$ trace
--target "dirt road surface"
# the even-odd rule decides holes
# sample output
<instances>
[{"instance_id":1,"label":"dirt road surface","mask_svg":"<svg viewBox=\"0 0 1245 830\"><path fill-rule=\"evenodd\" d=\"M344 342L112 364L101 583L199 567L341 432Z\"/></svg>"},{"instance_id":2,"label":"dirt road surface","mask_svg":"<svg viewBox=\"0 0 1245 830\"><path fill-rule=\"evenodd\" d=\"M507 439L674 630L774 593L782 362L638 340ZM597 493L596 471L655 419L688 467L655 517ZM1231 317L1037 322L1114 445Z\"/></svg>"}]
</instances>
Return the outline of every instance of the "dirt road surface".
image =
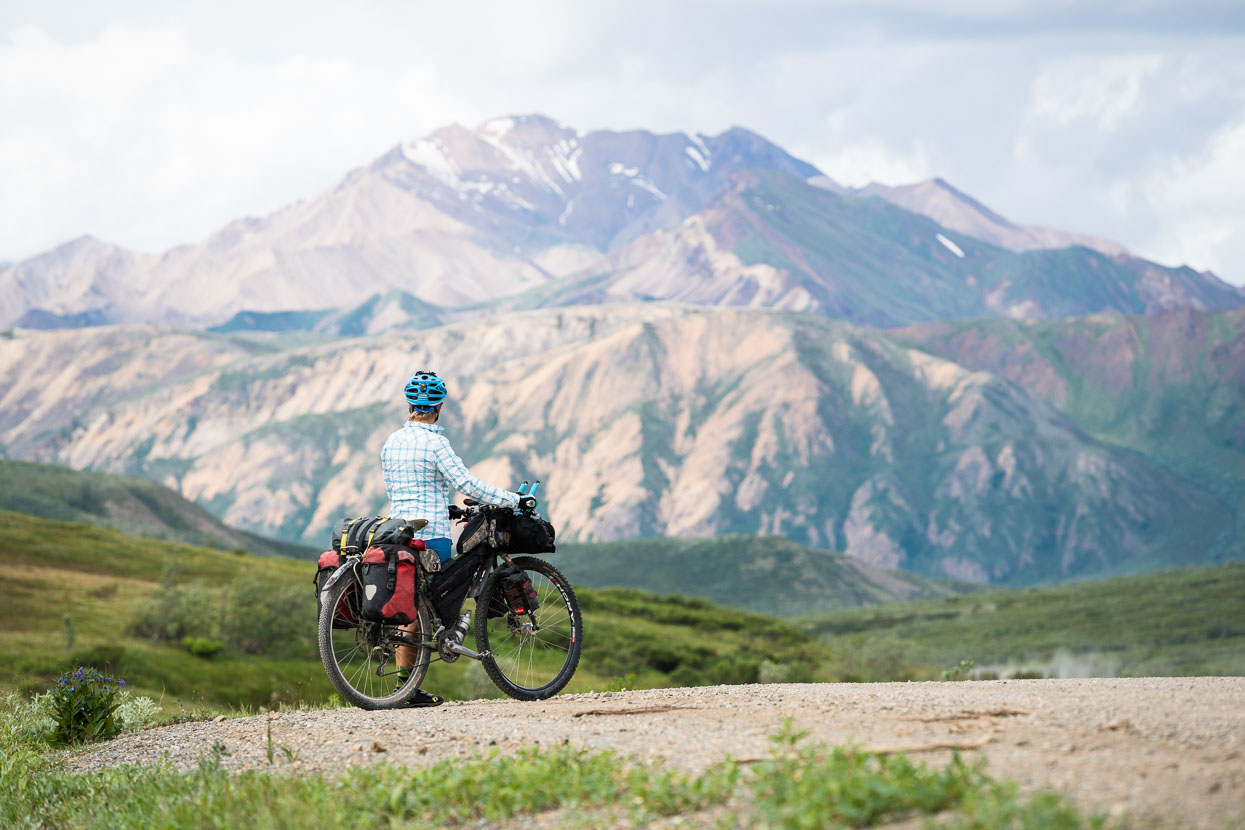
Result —
<instances>
[{"instance_id":1,"label":"dirt road surface","mask_svg":"<svg viewBox=\"0 0 1245 830\"><path fill-rule=\"evenodd\" d=\"M953 683L821 684L712 687L569 695L532 703L501 700L452 703L433 709L375 712L347 709L294 712L153 728L65 757L68 768L82 770L128 762L152 762L165 755L177 768L193 768L218 740L229 750L223 761L229 768L328 773L342 766L384 762L417 766L494 749L505 753L533 744L607 748L643 759L660 758L686 770L697 770L729 756L753 760L769 753L769 737L787 715L816 739L831 744L853 743L881 751L901 750L932 763L945 763L954 747L969 757L985 756L990 774L1015 780L1026 790L1051 787L1092 811L1166 818L1179 826L1215 828L1245 826L1245 678L1148 678L984 681ZM266 754L268 717L278 751L271 765Z\"/></svg>"}]
</instances>

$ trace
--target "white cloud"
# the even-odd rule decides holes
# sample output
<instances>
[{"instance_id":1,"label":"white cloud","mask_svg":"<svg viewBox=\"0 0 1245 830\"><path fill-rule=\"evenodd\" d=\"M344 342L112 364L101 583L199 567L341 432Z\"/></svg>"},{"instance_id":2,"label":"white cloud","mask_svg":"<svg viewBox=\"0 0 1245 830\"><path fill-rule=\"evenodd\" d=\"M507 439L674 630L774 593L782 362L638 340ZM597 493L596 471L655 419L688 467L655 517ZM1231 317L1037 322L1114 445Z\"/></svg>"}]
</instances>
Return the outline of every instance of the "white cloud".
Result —
<instances>
[{"instance_id":1,"label":"white cloud","mask_svg":"<svg viewBox=\"0 0 1245 830\"><path fill-rule=\"evenodd\" d=\"M900 183L939 175L1011 219L1105 236L1173 262L1210 263L1226 278L1245 281L1236 244L1241 200L1231 188L1233 151L1208 140L1245 121L1245 37L1224 12L1225 28L1211 37L1197 7L1166 10L1150 4L1126 15L1133 26L1112 30L1112 12L1094 4L961 1L932 8L911 0L873 4L787 0L774 4L638 1L634 4L483 0L469 4L369 2L349 5L311 0L294 7L227 0L212 4L172 5L135 0L103 4L65 0L54 14L39 3L0 9L0 259L30 255L84 232L147 251L201 238L236 216L260 214L319 191L395 144L453 120L471 125L497 115L539 111L585 129L605 127L716 132L736 124L758 131L847 184Z\"/></svg>"},{"instance_id":2,"label":"white cloud","mask_svg":"<svg viewBox=\"0 0 1245 830\"><path fill-rule=\"evenodd\" d=\"M1160 69L1164 60L1161 54L1119 56L1081 56L1058 61L1043 68L1032 84L1027 118L1042 125L1064 128L1081 119L1093 124L1100 132L1109 132L1118 128L1122 120L1137 111L1142 102L1142 83Z\"/></svg>"},{"instance_id":3,"label":"white cloud","mask_svg":"<svg viewBox=\"0 0 1245 830\"><path fill-rule=\"evenodd\" d=\"M226 52L200 50L177 28L138 29L116 25L77 45L57 42L35 27L18 29L0 47L0 90L0 111L20 114L0 128L0 251L30 254L83 232L149 250L196 238L232 217L269 210L331 184L350 165L362 164L407 135L436 124L448 111L434 73L417 69L393 76L363 69L347 61L293 57L266 64L248 63Z\"/></svg>"},{"instance_id":4,"label":"white cloud","mask_svg":"<svg viewBox=\"0 0 1245 830\"><path fill-rule=\"evenodd\" d=\"M1143 199L1156 218L1153 234L1138 249L1162 263L1188 264L1195 268L1212 270L1221 275L1240 276L1245 270L1241 265L1245 260L1245 121L1222 129L1212 135L1200 152L1172 160L1170 164L1149 174L1132 191L1135 196Z\"/></svg>"},{"instance_id":5,"label":"white cloud","mask_svg":"<svg viewBox=\"0 0 1245 830\"><path fill-rule=\"evenodd\" d=\"M909 183L930 178L933 174L926 159L924 151L918 144L899 150L893 150L877 139L869 139L837 149L831 153L814 158L813 163L831 178L843 185L850 187L860 187L872 182L892 185Z\"/></svg>"}]
</instances>

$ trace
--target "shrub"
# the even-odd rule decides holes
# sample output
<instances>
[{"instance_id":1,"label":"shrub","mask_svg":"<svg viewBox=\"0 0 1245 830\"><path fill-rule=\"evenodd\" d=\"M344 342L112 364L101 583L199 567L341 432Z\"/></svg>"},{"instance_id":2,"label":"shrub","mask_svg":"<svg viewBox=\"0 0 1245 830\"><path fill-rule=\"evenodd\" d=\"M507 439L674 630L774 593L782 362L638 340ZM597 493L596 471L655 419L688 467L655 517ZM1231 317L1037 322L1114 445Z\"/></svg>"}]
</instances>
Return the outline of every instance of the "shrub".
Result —
<instances>
[{"instance_id":1,"label":"shrub","mask_svg":"<svg viewBox=\"0 0 1245 830\"><path fill-rule=\"evenodd\" d=\"M228 646L244 653L274 656L315 655L313 642L315 613L313 593L302 586L255 580L251 578L238 578L230 585L225 598L220 637Z\"/></svg>"},{"instance_id":2,"label":"shrub","mask_svg":"<svg viewBox=\"0 0 1245 830\"><path fill-rule=\"evenodd\" d=\"M51 715L56 724L50 738L53 743L62 744L104 740L114 737L121 731L114 714L120 703L116 699L117 692L125 681L104 676L93 668L80 667L72 673L60 676L51 692Z\"/></svg>"},{"instance_id":3,"label":"shrub","mask_svg":"<svg viewBox=\"0 0 1245 830\"><path fill-rule=\"evenodd\" d=\"M502 693L491 680L480 663L472 661L467 667L463 675L462 690L463 699L471 700L476 699L493 699L501 697Z\"/></svg>"},{"instance_id":4,"label":"shrub","mask_svg":"<svg viewBox=\"0 0 1245 830\"><path fill-rule=\"evenodd\" d=\"M64 613L62 620L62 625L66 644L65 648L66 652L72 652L75 641L77 636L74 618L71 613Z\"/></svg>"},{"instance_id":5,"label":"shrub","mask_svg":"<svg viewBox=\"0 0 1245 830\"><path fill-rule=\"evenodd\" d=\"M28 701L17 694L11 693L3 700L4 718L5 724L16 736L25 741L33 743L46 741L55 729L56 723L51 714L51 705L52 695L47 693L39 695Z\"/></svg>"},{"instance_id":6,"label":"shrub","mask_svg":"<svg viewBox=\"0 0 1245 830\"><path fill-rule=\"evenodd\" d=\"M181 645L185 650L196 656L210 659L225 648L225 644L219 641L197 636L187 636L182 638Z\"/></svg>"},{"instance_id":7,"label":"shrub","mask_svg":"<svg viewBox=\"0 0 1245 830\"><path fill-rule=\"evenodd\" d=\"M151 698L144 696L132 696L128 690L122 690L118 696L118 705L114 713L115 719L122 732L130 732L137 731L157 721L162 710Z\"/></svg>"},{"instance_id":8,"label":"shrub","mask_svg":"<svg viewBox=\"0 0 1245 830\"><path fill-rule=\"evenodd\" d=\"M119 584L115 582L111 582L106 584L86 591L87 596L98 599L110 599L115 596L119 589Z\"/></svg>"},{"instance_id":9,"label":"shrub","mask_svg":"<svg viewBox=\"0 0 1245 830\"><path fill-rule=\"evenodd\" d=\"M135 622L131 629L135 634L148 637L154 642L166 641L177 642L189 635L201 636L211 632L211 621L217 617L217 610L209 589L205 583L198 582L187 585L164 585L157 591L139 601L134 608Z\"/></svg>"}]
</instances>

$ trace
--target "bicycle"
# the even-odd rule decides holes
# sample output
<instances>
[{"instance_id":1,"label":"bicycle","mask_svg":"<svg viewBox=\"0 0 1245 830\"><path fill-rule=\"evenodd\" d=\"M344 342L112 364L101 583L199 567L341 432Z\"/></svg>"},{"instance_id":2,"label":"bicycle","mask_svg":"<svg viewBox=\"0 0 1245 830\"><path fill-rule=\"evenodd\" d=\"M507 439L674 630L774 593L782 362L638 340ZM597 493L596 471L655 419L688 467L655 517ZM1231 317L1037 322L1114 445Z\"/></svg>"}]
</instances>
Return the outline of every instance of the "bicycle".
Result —
<instances>
[{"instance_id":1,"label":"bicycle","mask_svg":"<svg viewBox=\"0 0 1245 830\"><path fill-rule=\"evenodd\" d=\"M362 581L358 568L364 553L356 548L342 548L343 562L324 583L318 626L319 651L329 680L344 700L357 707L370 710L401 707L422 684L432 661L456 662L461 656L479 661L492 682L506 695L524 701L548 699L562 690L573 677L582 652L583 620L574 589L557 568L541 558L511 550L509 530L522 517L540 519L531 493L521 496L520 508L487 506L467 499L465 509L450 505L450 519L467 525L474 543L437 574L418 569L417 618L406 627L364 621L360 615ZM414 652L410 678L399 685L396 657L399 647ZM475 599L474 626L471 611L460 613L466 599ZM463 645L467 632L474 627L475 649Z\"/></svg>"}]
</instances>

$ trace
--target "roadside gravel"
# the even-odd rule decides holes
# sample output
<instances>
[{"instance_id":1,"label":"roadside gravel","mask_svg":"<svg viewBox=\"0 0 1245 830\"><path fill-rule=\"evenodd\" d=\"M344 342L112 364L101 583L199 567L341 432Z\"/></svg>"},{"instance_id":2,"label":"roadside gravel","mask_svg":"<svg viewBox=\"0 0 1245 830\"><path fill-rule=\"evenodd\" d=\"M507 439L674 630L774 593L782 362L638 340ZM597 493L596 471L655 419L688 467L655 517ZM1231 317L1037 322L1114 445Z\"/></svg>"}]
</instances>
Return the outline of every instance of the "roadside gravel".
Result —
<instances>
[{"instance_id":1,"label":"roadside gravel","mask_svg":"<svg viewBox=\"0 0 1245 830\"><path fill-rule=\"evenodd\" d=\"M507 700L450 703L438 708L381 712L341 709L295 712L158 727L64 756L66 767L81 771L127 763L153 763L163 758L179 769L192 768L220 742L226 768L331 774L346 766L385 762L414 766L491 751L512 752L524 746L565 744L613 750L642 759L661 759L686 770L698 770L724 758L753 759L767 755L770 736L787 715L816 739L832 744L853 743L881 751L904 751L935 763L946 762L953 746L969 757L985 755L990 773L1017 781L1024 789L1052 788L1066 794L1091 811L1175 819L1180 826L1219 827L1245 824L1245 678L1147 678L984 681L953 683L829 684L708 687L569 695L531 704ZM270 723L274 753L269 763L267 732Z\"/></svg>"}]
</instances>

